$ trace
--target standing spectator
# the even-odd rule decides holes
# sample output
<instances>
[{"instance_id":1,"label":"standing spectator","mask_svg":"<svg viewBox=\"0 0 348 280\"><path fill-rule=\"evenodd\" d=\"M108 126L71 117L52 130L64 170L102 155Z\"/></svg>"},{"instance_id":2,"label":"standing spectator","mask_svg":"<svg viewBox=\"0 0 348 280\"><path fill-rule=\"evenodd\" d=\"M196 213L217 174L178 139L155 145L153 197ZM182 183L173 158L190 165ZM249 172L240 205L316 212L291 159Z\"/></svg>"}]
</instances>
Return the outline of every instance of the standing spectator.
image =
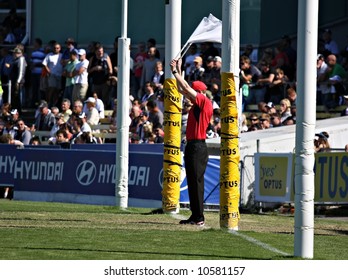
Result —
<instances>
[{"instance_id":1,"label":"standing spectator","mask_svg":"<svg viewBox=\"0 0 348 280\"><path fill-rule=\"evenodd\" d=\"M42 41L40 38L36 38L35 40L34 38L33 48L34 48L32 53L31 54L30 58L31 78L31 89L29 94L28 101L30 107L34 107L37 100L41 100L43 97L43 95L40 89L40 79L42 71L43 65L42 63L46 55L43 48L42 47Z\"/></svg>"},{"instance_id":2,"label":"standing spectator","mask_svg":"<svg viewBox=\"0 0 348 280\"><path fill-rule=\"evenodd\" d=\"M67 38L65 42L66 46L66 47L62 54L61 62L64 68L68 62L69 64L70 58L70 56L71 52L75 50L76 53L78 51L75 48L75 40L72 38Z\"/></svg>"},{"instance_id":3,"label":"standing spectator","mask_svg":"<svg viewBox=\"0 0 348 280\"><path fill-rule=\"evenodd\" d=\"M320 54L318 54L317 57L317 103L318 105L322 105L323 97L322 95L327 93L329 89L327 83L324 83L325 79L326 79L325 74L327 72L328 66L325 61L324 55Z\"/></svg>"},{"instance_id":4,"label":"standing spectator","mask_svg":"<svg viewBox=\"0 0 348 280\"><path fill-rule=\"evenodd\" d=\"M109 95L108 97L109 88L107 82L109 78L113 73L112 64L110 58L108 54L104 52L104 47L100 44L95 45L95 55L90 59L88 67L88 74L90 77L92 82L92 86L91 91L93 92L97 92L98 96L100 96L104 103L105 104L109 104Z\"/></svg>"},{"instance_id":5,"label":"standing spectator","mask_svg":"<svg viewBox=\"0 0 348 280\"><path fill-rule=\"evenodd\" d=\"M275 76L273 80L269 85L269 94L270 96L269 101L274 103L275 104L279 104L281 99L285 97L289 79L281 68L277 68L275 71Z\"/></svg>"},{"instance_id":6,"label":"standing spectator","mask_svg":"<svg viewBox=\"0 0 348 280\"><path fill-rule=\"evenodd\" d=\"M78 61L77 57L78 55L76 50L72 50L70 53L70 57L69 61L65 63L64 69L62 75L65 79L65 86L63 98L67 99L72 100L72 95L75 82L74 73Z\"/></svg>"},{"instance_id":7,"label":"standing spectator","mask_svg":"<svg viewBox=\"0 0 348 280\"><path fill-rule=\"evenodd\" d=\"M55 123L55 117L53 113L49 111L47 102L45 101L43 101L39 106L39 113L35 121L34 127L32 127L32 130L35 131L35 130L42 131L51 131L51 130Z\"/></svg>"},{"instance_id":8,"label":"standing spectator","mask_svg":"<svg viewBox=\"0 0 348 280\"><path fill-rule=\"evenodd\" d=\"M152 48L155 48L155 58L160 59L160 53L156 46L156 40L153 38L149 38L147 42L147 47L149 51L151 47Z\"/></svg>"},{"instance_id":9,"label":"standing spectator","mask_svg":"<svg viewBox=\"0 0 348 280\"><path fill-rule=\"evenodd\" d=\"M79 61L76 66L73 75L75 79L75 83L73 88L72 97L72 101L79 99L83 101L86 97L88 89L88 70L89 62L86 58L86 52L83 48L77 51L79 56Z\"/></svg>"},{"instance_id":10,"label":"standing spectator","mask_svg":"<svg viewBox=\"0 0 348 280\"><path fill-rule=\"evenodd\" d=\"M141 89L144 90L145 84L146 82L151 81L151 80L155 73L155 66L158 60L160 59L156 58L156 48L154 47L150 47L148 51L148 58L146 58L143 65L142 74L140 85Z\"/></svg>"},{"instance_id":11,"label":"standing spectator","mask_svg":"<svg viewBox=\"0 0 348 280\"><path fill-rule=\"evenodd\" d=\"M135 83L134 89L136 93L135 99L136 98L141 98L141 89L140 85L142 74L143 67L146 57L147 59L147 54L146 49L145 42L140 42L138 45L138 51L135 55L134 58L133 73L134 71Z\"/></svg>"},{"instance_id":12,"label":"standing spectator","mask_svg":"<svg viewBox=\"0 0 348 280\"><path fill-rule=\"evenodd\" d=\"M200 54L198 51L197 44L193 43L190 47L188 53L184 58L184 64L185 78L188 79L188 74L192 72L193 71L195 67L194 63L194 59L198 56L200 56Z\"/></svg>"},{"instance_id":13,"label":"standing spectator","mask_svg":"<svg viewBox=\"0 0 348 280\"><path fill-rule=\"evenodd\" d=\"M338 56L339 54L339 49L337 44L335 40L332 39L332 31L329 29L325 29L322 35L322 38L325 44L324 45L325 51L324 55L327 56L331 54Z\"/></svg>"},{"instance_id":14,"label":"standing spectator","mask_svg":"<svg viewBox=\"0 0 348 280\"><path fill-rule=\"evenodd\" d=\"M14 59L11 66L10 78L12 87L11 90L11 101L12 107L16 108L19 112L20 113L21 113L22 103L22 98L24 95L23 93L25 80L25 76L27 64L25 58L21 49L16 47L13 51Z\"/></svg>"},{"instance_id":15,"label":"standing spectator","mask_svg":"<svg viewBox=\"0 0 348 280\"><path fill-rule=\"evenodd\" d=\"M43 64L48 77L48 87L46 93L46 100L50 106L56 105L58 98L59 93L61 89L61 79L63 71L63 67L61 63L62 54L60 53L61 47L59 43L55 43L53 47L53 51L47 55L43 61Z\"/></svg>"},{"instance_id":16,"label":"standing spectator","mask_svg":"<svg viewBox=\"0 0 348 280\"><path fill-rule=\"evenodd\" d=\"M338 105L343 103L344 88L343 83L345 80L347 75L344 69L341 65L337 63L337 59L335 55L332 54L327 57L327 62L328 68L324 76L323 81L327 83L328 89L326 94L322 91L323 97L323 103L326 107L328 109L336 107Z\"/></svg>"},{"instance_id":17,"label":"standing spectator","mask_svg":"<svg viewBox=\"0 0 348 280\"><path fill-rule=\"evenodd\" d=\"M163 113L164 111L164 98L163 85L165 76L164 73L163 69L163 65L161 61L158 61L155 66L155 73L152 79L152 81L155 85L156 86L155 91L156 99L158 107Z\"/></svg>"},{"instance_id":18,"label":"standing spectator","mask_svg":"<svg viewBox=\"0 0 348 280\"><path fill-rule=\"evenodd\" d=\"M3 90L3 96L2 94L3 103L7 103L9 101L8 96L9 98L9 90L8 83L10 79L10 74L11 70L9 66L11 65L14 59L12 55L12 54L9 53L9 49L6 47L2 47L1 50L0 75L1 83Z\"/></svg>"},{"instance_id":19,"label":"standing spectator","mask_svg":"<svg viewBox=\"0 0 348 280\"><path fill-rule=\"evenodd\" d=\"M110 54L110 58L112 66L112 76L113 76L117 77L118 71L118 40L120 37L121 36L116 36L118 37L115 37L113 45L114 49L112 53Z\"/></svg>"},{"instance_id":20,"label":"standing spectator","mask_svg":"<svg viewBox=\"0 0 348 280\"><path fill-rule=\"evenodd\" d=\"M185 155L184 155L190 203L192 214L189 219L180 221L180 224L192 224L200 226L204 226L204 209L203 205L204 195L204 175L208 159L208 150L205 142L206 136L206 132L213 114L213 109L212 102L205 96L205 92L207 89L206 85L200 81L194 81L191 88L180 74L181 66L181 61L177 61L173 59L170 64L172 73L176 79L178 84L178 88L182 94L190 99L193 104L193 106L189 112L186 134L187 143L185 149Z\"/></svg>"},{"instance_id":21,"label":"standing spectator","mask_svg":"<svg viewBox=\"0 0 348 280\"><path fill-rule=\"evenodd\" d=\"M255 85L258 79L262 77L262 73L261 72L257 67L252 64L251 63L250 58L243 55L240 59L240 67L241 71L240 72L241 86L245 85L244 84L249 86L249 93L247 97L244 96L246 105L247 104L257 104L260 102L264 102L265 98L265 89L263 88L253 88Z\"/></svg>"}]
</instances>

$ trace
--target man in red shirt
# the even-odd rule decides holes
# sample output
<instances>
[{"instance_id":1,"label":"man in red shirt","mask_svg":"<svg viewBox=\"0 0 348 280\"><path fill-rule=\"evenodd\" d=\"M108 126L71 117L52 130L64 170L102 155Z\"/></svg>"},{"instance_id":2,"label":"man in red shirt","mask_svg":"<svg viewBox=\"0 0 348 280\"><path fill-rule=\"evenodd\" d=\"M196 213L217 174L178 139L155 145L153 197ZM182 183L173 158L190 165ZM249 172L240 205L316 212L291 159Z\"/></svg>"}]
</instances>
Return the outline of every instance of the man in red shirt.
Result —
<instances>
[{"instance_id":1,"label":"man in red shirt","mask_svg":"<svg viewBox=\"0 0 348 280\"><path fill-rule=\"evenodd\" d=\"M190 203L190 208L192 213L189 219L180 221L180 224L192 224L200 226L204 226L204 217L203 212L204 208L203 204L204 198L204 175L208 160L208 153L207 146L205 142L206 136L206 131L211 119L213 112L212 102L205 94L207 87L202 81L194 81L191 87L180 74L181 64L181 60L178 61L173 59L170 64L172 73L177 81L179 92L191 101L193 105L189 112L187 124L186 135L187 144L186 144L184 156Z\"/></svg>"}]
</instances>

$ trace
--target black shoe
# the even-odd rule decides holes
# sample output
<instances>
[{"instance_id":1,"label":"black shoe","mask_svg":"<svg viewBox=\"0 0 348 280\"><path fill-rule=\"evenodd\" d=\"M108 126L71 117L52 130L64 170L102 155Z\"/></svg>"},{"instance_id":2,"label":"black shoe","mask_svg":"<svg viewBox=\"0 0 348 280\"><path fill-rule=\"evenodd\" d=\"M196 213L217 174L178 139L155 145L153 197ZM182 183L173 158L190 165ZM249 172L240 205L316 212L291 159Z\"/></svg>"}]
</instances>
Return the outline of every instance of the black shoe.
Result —
<instances>
[{"instance_id":1,"label":"black shoe","mask_svg":"<svg viewBox=\"0 0 348 280\"><path fill-rule=\"evenodd\" d=\"M191 224L193 222L190 218L186 220L180 220L179 224Z\"/></svg>"},{"instance_id":2,"label":"black shoe","mask_svg":"<svg viewBox=\"0 0 348 280\"><path fill-rule=\"evenodd\" d=\"M190 216L189 219L185 220L180 220L179 224L191 224L192 221L193 223L193 219L194 220L192 216Z\"/></svg>"}]
</instances>

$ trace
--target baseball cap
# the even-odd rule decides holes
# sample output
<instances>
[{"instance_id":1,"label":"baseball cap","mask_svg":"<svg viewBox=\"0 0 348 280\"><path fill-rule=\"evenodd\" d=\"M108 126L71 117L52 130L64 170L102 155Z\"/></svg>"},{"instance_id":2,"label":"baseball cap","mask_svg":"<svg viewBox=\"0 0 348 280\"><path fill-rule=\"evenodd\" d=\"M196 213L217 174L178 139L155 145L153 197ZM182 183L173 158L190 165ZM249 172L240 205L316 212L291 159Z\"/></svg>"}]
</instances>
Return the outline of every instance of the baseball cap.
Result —
<instances>
[{"instance_id":1,"label":"baseball cap","mask_svg":"<svg viewBox=\"0 0 348 280\"><path fill-rule=\"evenodd\" d=\"M13 109L12 111L11 109L11 114L14 115L18 113L18 110L17 109Z\"/></svg>"},{"instance_id":2,"label":"baseball cap","mask_svg":"<svg viewBox=\"0 0 348 280\"><path fill-rule=\"evenodd\" d=\"M148 114L146 111L142 111L139 115L140 117L145 116L146 116L147 118Z\"/></svg>"},{"instance_id":3,"label":"baseball cap","mask_svg":"<svg viewBox=\"0 0 348 280\"><path fill-rule=\"evenodd\" d=\"M325 57L321 54L318 54L317 56L317 60L319 60Z\"/></svg>"},{"instance_id":4,"label":"baseball cap","mask_svg":"<svg viewBox=\"0 0 348 280\"><path fill-rule=\"evenodd\" d=\"M192 88L197 91L202 91L207 90L207 87L203 82L199 81L193 81L192 84Z\"/></svg>"},{"instance_id":5,"label":"baseball cap","mask_svg":"<svg viewBox=\"0 0 348 280\"><path fill-rule=\"evenodd\" d=\"M85 49L79 49L77 53L79 55L85 55L86 53Z\"/></svg>"},{"instance_id":6,"label":"baseball cap","mask_svg":"<svg viewBox=\"0 0 348 280\"><path fill-rule=\"evenodd\" d=\"M39 109L40 108L48 107L48 105L46 101L42 101L39 105Z\"/></svg>"},{"instance_id":7,"label":"baseball cap","mask_svg":"<svg viewBox=\"0 0 348 280\"><path fill-rule=\"evenodd\" d=\"M202 57L198 56L197 55L194 59L194 62L202 63Z\"/></svg>"},{"instance_id":8,"label":"baseball cap","mask_svg":"<svg viewBox=\"0 0 348 280\"><path fill-rule=\"evenodd\" d=\"M10 51L17 54L22 54L22 50L20 48L16 48Z\"/></svg>"},{"instance_id":9,"label":"baseball cap","mask_svg":"<svg viewBox=\"0 0 348 280\"><path fill-rule=\"evenodd\" d=\"M268 102L266 105L266 107L270 108L274 108L275 107L273 103L274 102Z\"/></svg>"},{"instance_id":10,"label":"baseball cap","mask_svg":"<svg viewBox=\"0 0 348 280\"><path fill-rule=\"evenodd\" d=\"M86 103L90 103L88 102L92 103L95 103L96 101L94 97L90 97L84 102Z\"/></svg>"},{"instance_id":11,"label":"baseball cap","mask_svg":"<svg viewBox=\"0 0 348 280\"><path fill-rule=\"evenodd\" d=\"M214 61L222 62L222 60L220 56L215 56L214 59Z\"/></svg>"}]
</instances>

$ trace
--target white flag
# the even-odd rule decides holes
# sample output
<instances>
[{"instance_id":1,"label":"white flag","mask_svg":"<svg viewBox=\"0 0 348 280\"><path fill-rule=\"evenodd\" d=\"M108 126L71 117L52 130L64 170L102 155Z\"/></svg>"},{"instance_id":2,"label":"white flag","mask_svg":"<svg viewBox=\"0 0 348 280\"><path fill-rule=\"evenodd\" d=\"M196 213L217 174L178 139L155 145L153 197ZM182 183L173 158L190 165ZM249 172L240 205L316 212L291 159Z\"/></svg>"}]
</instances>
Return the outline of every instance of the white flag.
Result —
<instances>
[{"instance_id":1,"label":"white flag","mask_svg":"<svg viewBox=\"0 0 348 280\"><path fill-rule=\"evenodd\" d=\"M210 13L208 17L204 17L193 33L188 40L187 43L208 42L222 43L222 21L215 17L211 14Z\"/></svg>"}]
</instances>

